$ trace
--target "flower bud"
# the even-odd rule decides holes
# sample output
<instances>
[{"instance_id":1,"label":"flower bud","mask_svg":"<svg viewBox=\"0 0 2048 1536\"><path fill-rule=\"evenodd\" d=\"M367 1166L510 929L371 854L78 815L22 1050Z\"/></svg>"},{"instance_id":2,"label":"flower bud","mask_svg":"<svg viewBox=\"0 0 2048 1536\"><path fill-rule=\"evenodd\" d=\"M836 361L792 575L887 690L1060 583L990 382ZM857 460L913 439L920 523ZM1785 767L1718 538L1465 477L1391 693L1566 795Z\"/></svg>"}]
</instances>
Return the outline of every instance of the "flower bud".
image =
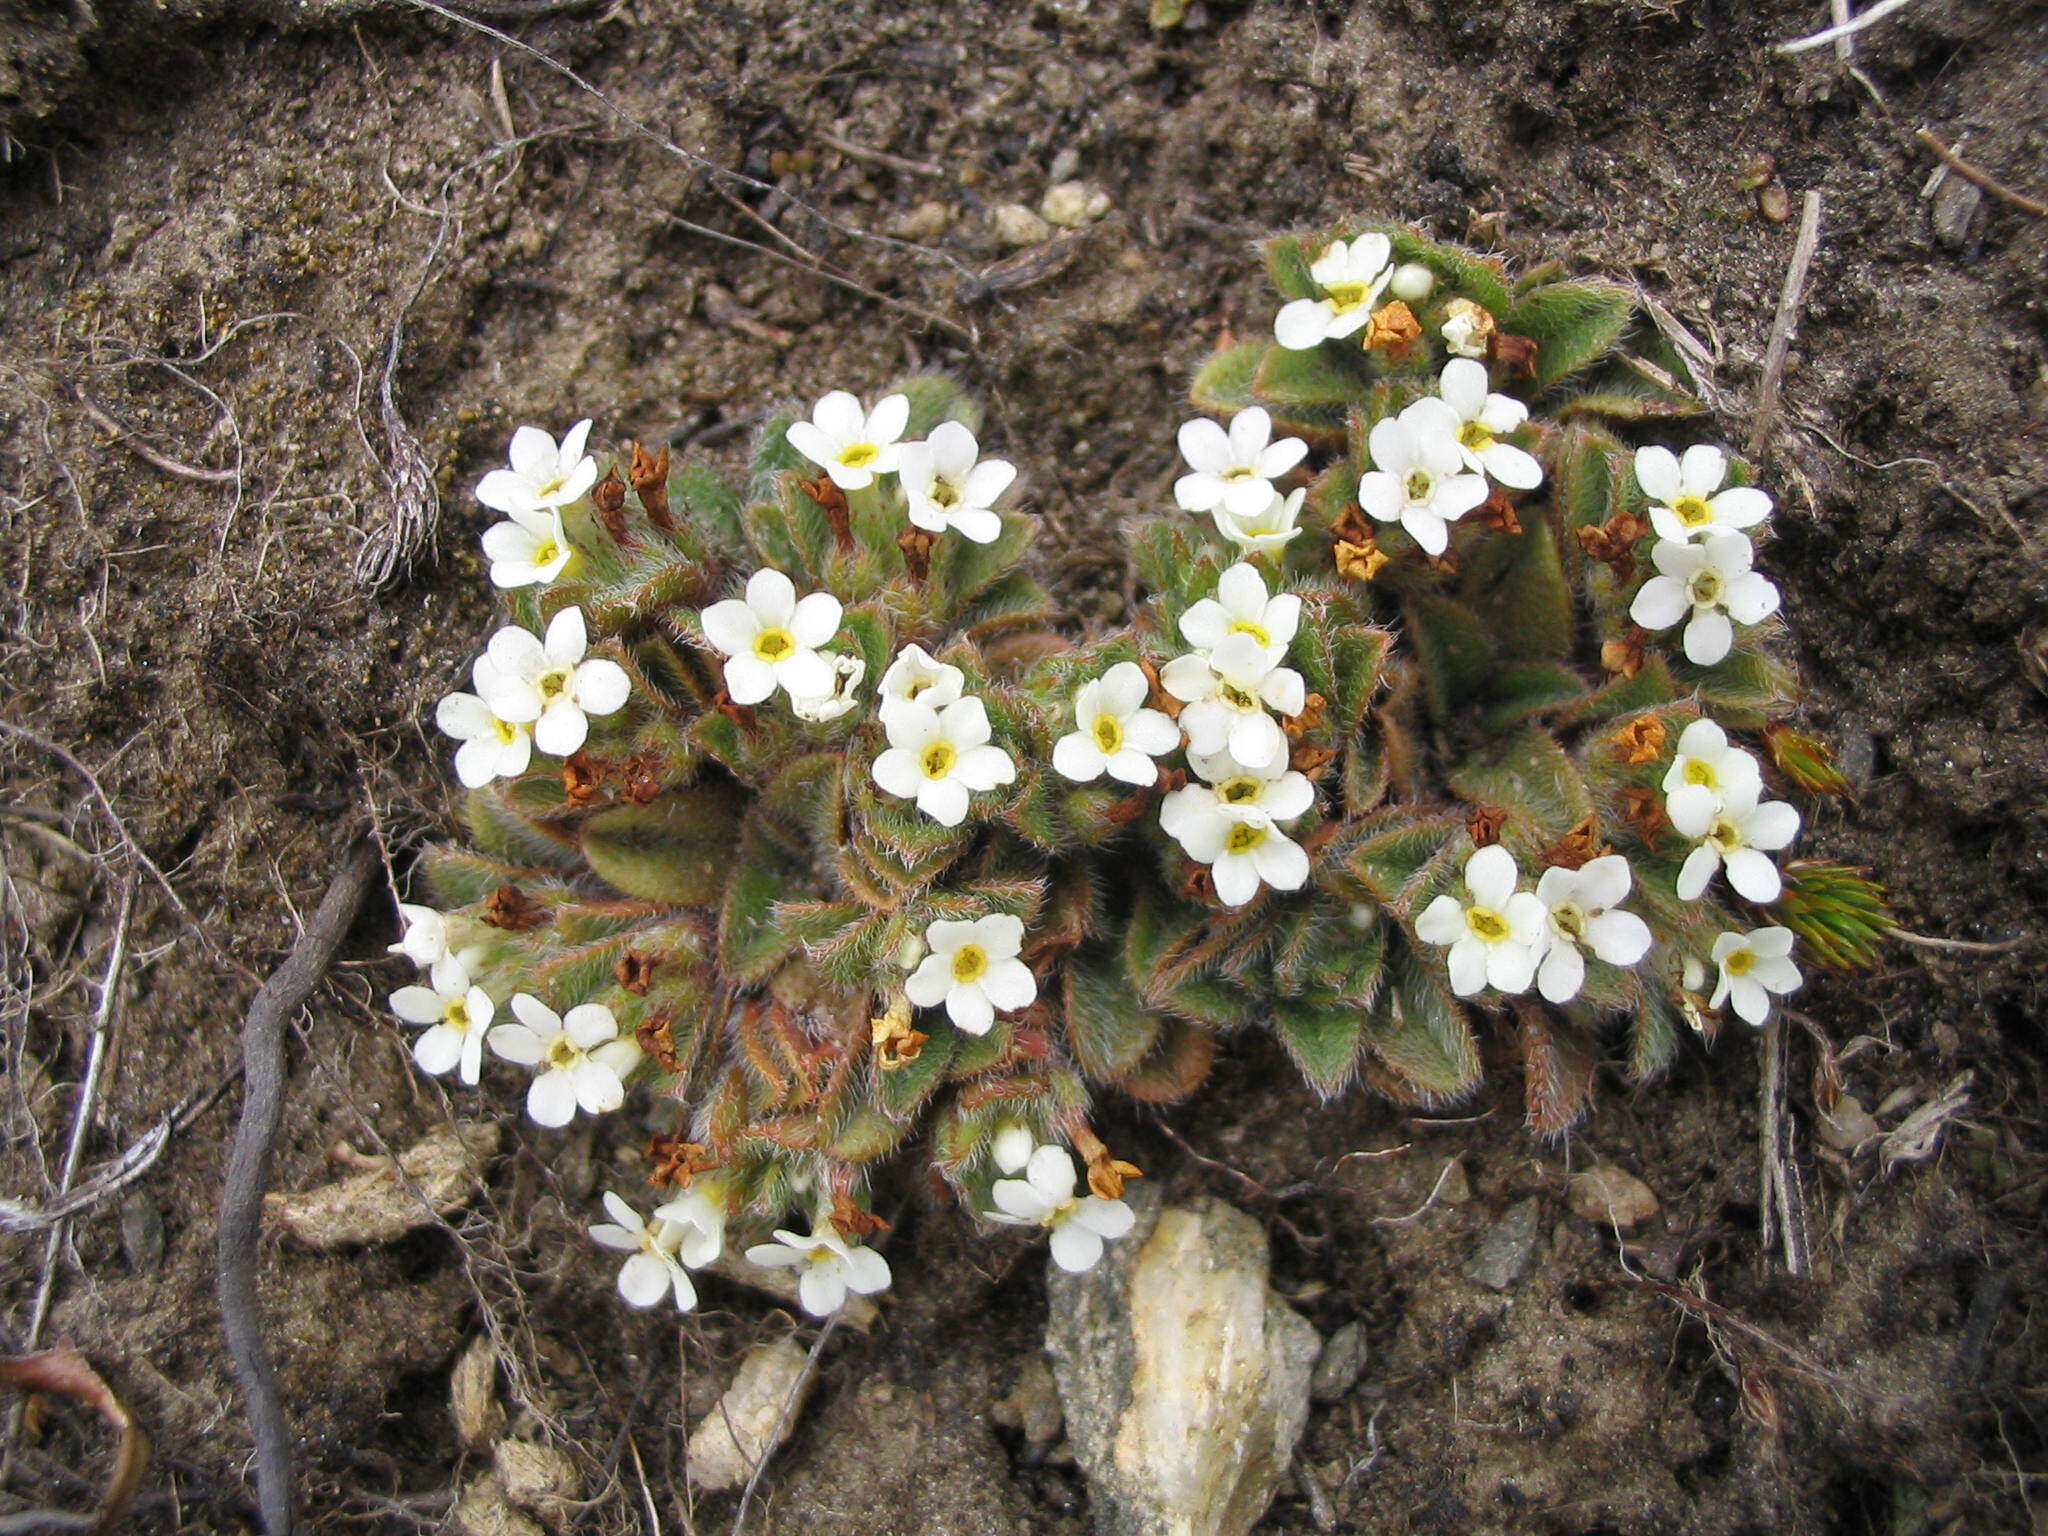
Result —
<instances>
[{"instance_id":1,"label":"flower bud","mask_svg":"<svg viewBox=\"0 0 2048 1536\"><path fill-rule=\"evenodd\" d=\"M1418 263L1407 263L1397 268L1390 281L1389 290L1395 297L1412 304L1425 300L1432 291L1436 282L1435 274L1425 265Z\"/></svg>"},{"instance_id":2,"label":"flower bud","mask_svg":"<svg viewBox=\"0 0 2048 1536\"><path fill-rule=\"evenodd\" d=\"M991 1141L991 1154L996 1167L1004 1173L1014 1175L1027 1166L1036 1147L1035 1139L1028 1127L1015 1120L1006 1120L1000 1124Z\"/></svg>"}]
</instances>

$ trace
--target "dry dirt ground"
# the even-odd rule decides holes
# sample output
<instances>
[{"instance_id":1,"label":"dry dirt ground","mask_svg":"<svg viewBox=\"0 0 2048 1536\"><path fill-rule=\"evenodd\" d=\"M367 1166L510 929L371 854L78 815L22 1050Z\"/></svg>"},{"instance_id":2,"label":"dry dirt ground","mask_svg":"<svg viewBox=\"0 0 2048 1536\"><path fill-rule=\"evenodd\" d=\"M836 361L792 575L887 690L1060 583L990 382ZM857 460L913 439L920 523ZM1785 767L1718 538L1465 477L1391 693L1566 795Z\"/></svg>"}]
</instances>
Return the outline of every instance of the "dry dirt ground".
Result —
<instances>
[{"instance_id":1,"label":"dry dirt ground","mask_svg":"<svg viewBox=\"0 0 2048 1536\"><path fill-rule=\"evenodd\" d=\"M1881 976L1813 984L1803 1008L1851 1057L1847 1086L1890 1127L1966 1070L1973 1095L1932 1158L1891 1169L1815 1145L1806 1040L1791 1051L1816 1274L1789 1280L1760 1248L1754 1038L1729 1036L1553 1146L1523 1133L1511 1074L1450 1123L1420 1123L1364 1095L1317 1107L1268 1054L1237 1055L1171 1123L1201 1161L1135 1114L1118 1135L1171 1191L1220 1193L1269 1222L1279 1284L1324 1332L1360 1319L1372 1352L1357 1390L1318 1410L1266 1531L1846 1533L2029 1530L2048 1496L2040 1215L2048 1192L2040 973L2048 957L2048 220L1953 181L1929 199L1921 124L2021 189L2048 195L2048 16L2023 0L1923 0L1858 39L1859 84L1830 50L1783 59L1768 46L1826 24L1822 0L1196 1L1181 28L1153 33L1140 0L631 0L556 16L498 0L490 35L410 3L4 0L0 21L0 717L73 751L174 886L186 916L123 853L74 772L36 744L0 740L8 955L0 1194L46 1199L69 1135L99 981L124 930L114 1048L83 1159L89 1171L173 1113L170 1150L129 1192L74 1223L51 1272L49 1324L95 1360L156 1441L136 1529L245 1529L249 1443L212 1301L213 1212L236 1105L237 1019L370 804L399 855L443 814L446 752L421 727L490 622L469 488L524 420L735 453L763 404L942 364L972 383L1046 522L1052 572L1080 614L1125 600L1116 517L1161 501L1185 378L1224 328L1269 317L1248 244L1261 233L1357 210L1636 280L1721 349L1727 435L1741 441L1796 226L1767 219L1736 179L1766 153L1791 197L1822 193L1822 241L1766 464L1786 506L1773 550L1814 705L1862 788L1807 844L1876 868L1913 931L2006 946L1994 954L1898 947ZM733 1501L682 1494L681 1436L749 1344L793 1325L759 1295L713 1283L688 1325L627 1312L581 1231L597 1187L634 1174L627 1128L564 1136L514 1129L480 1204L445 1228L331 1256L266 1244L262 1289L320 1529L435 1529L483 1457L457 1437L447 1381L466 1340L491 1332L513 1421L571 1457L580 1530L727 1529ZM749 1529L814 1533L1086 1532L1086 1486L994 1418L1043 1329L1042 1258L912 1198L893 1238L898 1287L873 1334L842 1336ZM450 1097L412 1070L380 995L400 980L380 899L296 1033L277 1184L299 1190L336 1176L335 1149L407 1145L456 1111L514 1117L509 1088ZM1072 176L1100 185L1114 205L1057 267L991 282L994 210ZM444 505L426 558L372 596L353 561L393 518L394 433L417 437ZM66 1409L26 1426L7 1497L89 1505L105 1446ZM1564 1203L1568 1172L1600 1158L1641 1173L1664 1210L1627 1250ZM1480 1232L1527 1195L1543 1217L1533 1268L1503 1296L1460 1274ZM22 1346L43 1276L43 1237L0 1236L0 1349ZM1444 1154L1462 1154L1471 1196L1407 1222ZM1660 1267L1730 1310L1715 1322L1630 1283ZM378 399L386 341L402 318L390 431Z\"/></svg>"}]
</instances>

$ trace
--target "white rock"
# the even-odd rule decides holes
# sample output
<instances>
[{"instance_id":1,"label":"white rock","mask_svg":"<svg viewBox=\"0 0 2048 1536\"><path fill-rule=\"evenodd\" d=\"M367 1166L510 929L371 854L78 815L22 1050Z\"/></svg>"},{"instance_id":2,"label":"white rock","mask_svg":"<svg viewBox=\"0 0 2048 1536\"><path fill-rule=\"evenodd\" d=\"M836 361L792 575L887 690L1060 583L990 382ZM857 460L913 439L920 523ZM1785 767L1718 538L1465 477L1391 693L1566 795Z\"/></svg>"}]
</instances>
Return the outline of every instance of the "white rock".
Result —
<instances>
[{"instance_id":1,"label":"white rock","mask_svg":"<svg viewBox=\"0 0 2048 1536\"><path fill-rule=\"evenodd\" d=\"M807 1352L788 1337L755 1347L743 1360L730 1387L700 1423L688 1442L688 1478L694 1486L714 1492L744 1484L760 1460L771 1453L794 1427L814 1377L806 1378Z\"/></svg>"},{"instance_id":2,"label":"white rock","mask_svg":"<svg viewBox=\"0 0 2048 1536\"><path fill-rule=\"evenodd\" d=\"M1019 247L1041 243L1051 237L1052 229L1046 221L1024 204L1003 204L993 211L992 217L997 237L1007 245Z\"/></svg>"},{"instance_id":3,"label":"white rock","mask_svg":"<svg viewBox=\"0 0 2048 1536\"><path fill-rule=\"evenodd\" d=\"M1083 181L1067 181L1050 187L1041 201L1039 213L1050 224L1071 228L1077 228L1096 221L1105 215L1111 207L1111 201L1106 193Z\"/></svg>"},{"instance_id":4,"label":"white rock","mask_svg":"<svg viewBox=\"0 0 2048 1536\"><path fill-rule=\"evenodd\" d=\"M1160 1209L1156 1190L1141 1185L1132 1194L1140 1225L1085 1276L1051 1271L1048 1343L1077 1460L1088 1477L1101 1536L1243 1536L1260 1519L1286 1471L1308 1414L1310 1379L1321 1345L1313 1328L1271 1292L1266 1236L1255 1221L1221 1202L1207 1200Z\"/></svg>"}]
</instances>

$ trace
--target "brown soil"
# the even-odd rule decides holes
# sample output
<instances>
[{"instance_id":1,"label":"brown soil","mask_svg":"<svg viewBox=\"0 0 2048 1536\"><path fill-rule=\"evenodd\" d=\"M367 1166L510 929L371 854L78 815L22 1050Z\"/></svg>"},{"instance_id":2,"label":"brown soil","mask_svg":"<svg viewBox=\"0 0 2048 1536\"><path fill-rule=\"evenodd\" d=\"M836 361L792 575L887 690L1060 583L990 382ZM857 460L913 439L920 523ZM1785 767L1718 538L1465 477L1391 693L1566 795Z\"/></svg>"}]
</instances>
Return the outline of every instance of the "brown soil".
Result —
<instances>
[{"instance_id":1,"label":"brown soil","mask_svg":"<svg viewBox=\"0 0 2048 1536\"><path fill-rule=\"evenodd\" d=\"M1924 201L1920 123L2014 184L2048 191L2048 17L2024 0L1927 0L1863 35L1858 57L1888 114L1822 50L1791 61L1768 47L1826 22L1820 1L1196 2L1187 27L1154 35L1138 0L964 0L945 6L686 0L501 24L586 77L602 100L515 48L403 5L0 5L0 508L6 519L0 715L78 753L219 951L139 880L114 1063L85 1160L94 1168L170 1112L193 1111L146 1179L72 1227L50 1319L102 1368L156 1440L138 1530L242 1528L248 1441L214 1316L211 1220L235 1105L236 1019L370 802L397 846L442 815L446 754L420 727L490 622L469 488L522 420L733 452L762 404L942 364L983 394L999 448L1023 466L1077 613L1125 600L1114 518L1165 492L1183 381L1223 328L1269 317L1248 243L1263 232L1358 210L1634 278L1726 351L1721 383L1747 408L1793 239L1734 179L1765 152L1792 195L1823 193L1823 240L1768 462L1786 507L1773 548L1821 730L1843 743L1862 795L1818 824L1806 847L1873 865L1917 932L2019 944L1996 955L1900 948L1876 979L1818 981L1801 1003L1837 1044L1863 1037L1848 1085L1889 1126L1966 1068L1976 1095L1933 1159L1883 1173L1802 1139L1817 1275L1790 1281L1760 1249L1753 1037L1728 1036L1554 1146L1524 1135L1513 1090L1489 1091L1455 1125L1418 1122L1362 1094L1319 1108L1267 1052L1240 1052L1171 1123L1220 1173L1130 1115L1117 1143L1175 1190L1211 1189L1271 1221L1279 1281L1324 1332L1361 1318L1373 1351L1357 1392L1315 1412L1301 1461L1336 1529L1480 1532L1916 1532L2026 1529L2048 1473L2037 1293L2048 1161L2040 1025L2048 889L2047 221L1989 197L1957 228L1954 190ZM261 1276L317 1523L351 1531L436 1526L479 1461L456 1437L446 1383L466 1338L498 1330L516 1424L569 1447L582 1483L577 1529L647 1529L637 1463L668 1529L725 1529L731 1502L682 1495L680 1423L779 1320L755 1294L714 1284L685 1329L623 1309L580 1230L599 1188L636 1179L629 1127L551 1137L521 1123L478 1209L394 1244L323 1257L272 1245ZM891 1247L900 1283L875 1334L842 1338L753 1527L774 1532L1084 1532L1085 1486L991 1416L1043 1329L1042 1259L912 1200ZM128 866L67 769L17 741L5 755L7 1026L0 1193L44 1199L60 1156ZM390 918L380 904L297 1038L278 1186L325 1182L338 1142L369 1152L486 1105L418 1077L382 1005ZM447 500L431 558L371 597L351 561L392 515L376 386L385 337L405 315L395 397ZM967 279L1003 257L989 214L1073 174L1115 200L1062 270L991 293ZM1567 1172L1599 1159L1640 1172L1664 1209L1627 1252L1564 1204ZM67 1410L22 1442L14 1493L84 1507L100 1462ZM1528 1194L1543 1212L1535 1264L1507 1296L1459 1273L1481 1231ZM43 1239L0 1236L0 1345L25 1339ZM1712 1327L1631 1281L1662 1268L1744 1320ZM1399 1224L1447 1153L1463 1154L1473 1197ZM953 220L915 245L867 241L931 200ZM817 255L885 303L778 262L762 247ZM1264 1529L1314 1531L1316 1504L1288 1489ZM711 182L679 150L779 188ZM1802 1039L1794 1114L1812 1128Z\"/></svg>"}]
</instances>

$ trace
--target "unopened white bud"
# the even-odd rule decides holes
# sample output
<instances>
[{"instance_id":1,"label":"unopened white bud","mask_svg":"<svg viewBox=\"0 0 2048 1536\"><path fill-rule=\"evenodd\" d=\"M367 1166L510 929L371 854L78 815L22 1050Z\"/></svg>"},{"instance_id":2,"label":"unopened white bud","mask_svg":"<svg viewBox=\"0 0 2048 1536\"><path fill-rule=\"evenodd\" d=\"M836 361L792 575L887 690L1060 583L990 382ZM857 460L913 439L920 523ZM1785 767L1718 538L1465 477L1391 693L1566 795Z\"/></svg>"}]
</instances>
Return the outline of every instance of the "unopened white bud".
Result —
<instances>
[{"instance_id":1,"label":"unopened white bud","mask_svg":"<svg viewBox=\"0 0 2048 1536\"><path fill-rule=\"evenodd\" d=\"M1421 263L1408 263L1397 268L1390 281L1390 290L1396 298L1412 304L1427 298L1435 287L1436 278L1431 269Z\"/></svg>"}]
</instances>

